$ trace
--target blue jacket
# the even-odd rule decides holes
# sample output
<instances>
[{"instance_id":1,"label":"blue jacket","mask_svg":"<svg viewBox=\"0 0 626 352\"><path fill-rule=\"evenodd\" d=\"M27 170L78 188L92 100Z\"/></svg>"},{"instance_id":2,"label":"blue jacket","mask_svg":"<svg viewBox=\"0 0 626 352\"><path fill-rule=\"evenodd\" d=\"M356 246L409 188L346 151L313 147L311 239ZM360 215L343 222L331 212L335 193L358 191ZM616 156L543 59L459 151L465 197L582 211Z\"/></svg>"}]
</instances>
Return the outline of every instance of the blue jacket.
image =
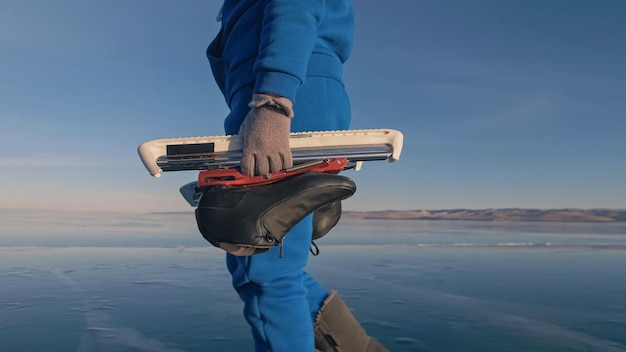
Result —
<instances>
[{"instance_id":1,"label":"blue jacket","mask_svg":"<svg viewBox=\"0 0 626 352\"><path fill-rule=\"evenodd\" d=\"M308 76L326 76L342 81L342 65L351 54L354 28L354 16L350 0L225 0L222 9L222 28L207 50L207 53L215 79L229 106L236 93L245 86L253 86L253 93L271 93L286 97L295 102L296 91Z\"/></svg>"}]
</instances>

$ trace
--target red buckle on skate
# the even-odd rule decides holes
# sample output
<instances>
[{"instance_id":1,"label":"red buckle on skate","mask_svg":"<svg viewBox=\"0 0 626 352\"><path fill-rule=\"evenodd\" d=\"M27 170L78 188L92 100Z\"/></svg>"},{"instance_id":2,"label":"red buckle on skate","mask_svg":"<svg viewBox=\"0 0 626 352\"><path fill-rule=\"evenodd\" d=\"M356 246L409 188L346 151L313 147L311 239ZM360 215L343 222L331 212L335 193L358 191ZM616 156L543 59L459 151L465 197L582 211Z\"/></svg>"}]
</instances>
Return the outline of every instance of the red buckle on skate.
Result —
<instances>
[{"instance_id":1,"label":"red buckle on skate","mask_svg":"<svg viewBox=\"0 0 626 352\"><path fill-rule=\"evenodd\" d=\"M269 184L293 176L307 172L338 173L345 168L348 162L347 158L330 158L326 159L300 164L287 169L259 176L254 176L250 177L242 174L235 168L209 170L200 172L198 178L198 189L211 186L220 185L231 187L249 187Z\"/></svg>"}]
</instances>

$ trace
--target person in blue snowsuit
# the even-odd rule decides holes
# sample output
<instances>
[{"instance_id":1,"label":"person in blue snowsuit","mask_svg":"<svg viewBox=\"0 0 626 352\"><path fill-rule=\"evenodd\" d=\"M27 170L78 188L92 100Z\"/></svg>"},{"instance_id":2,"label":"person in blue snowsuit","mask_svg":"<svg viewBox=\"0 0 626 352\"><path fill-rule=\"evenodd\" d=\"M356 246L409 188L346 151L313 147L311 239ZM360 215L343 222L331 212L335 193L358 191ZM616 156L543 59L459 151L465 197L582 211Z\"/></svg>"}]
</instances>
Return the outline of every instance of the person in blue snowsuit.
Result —
<instances>
[{"instance_id":1,"label":"person in blue snowsuit","mask_svg":"<svg viewBox=\"0 0 626 352\"><path fill-rule=\"evenodd\" d=\"M230 109L224 123L226 135L241 134L245 140L241 168L244 174L257 175L280 170L292 166L288 132L349 129L350 103L342 79L343 64L351 54L354 28L353 10L349 0L322 1L286 0L226 0L220 10L221 30L206 50L214 77ZM385 351L383 347L360 327L336 292L329 292L305 271L312 237L312 216L308 216L289 231L285 238L284 253L280 258L277 246L265 253L246 256L227 254L227 267L232 276L232 284L244 303L244 315L252 330L256 351Z\"/></svg>"}]
</instances>

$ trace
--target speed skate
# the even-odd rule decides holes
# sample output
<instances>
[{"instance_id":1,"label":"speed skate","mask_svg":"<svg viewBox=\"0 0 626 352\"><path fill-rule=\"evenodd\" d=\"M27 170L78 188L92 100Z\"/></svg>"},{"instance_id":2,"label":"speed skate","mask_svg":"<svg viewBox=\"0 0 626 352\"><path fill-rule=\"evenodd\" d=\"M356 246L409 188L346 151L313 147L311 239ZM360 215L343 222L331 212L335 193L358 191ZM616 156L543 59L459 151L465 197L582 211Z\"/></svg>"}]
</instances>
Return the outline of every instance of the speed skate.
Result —
<instances>
[{"instance_id":1,"label":"speed skate","mask_svg":"<svg viewBox=\"0 0 626 352\"><path fill-rule=\"evenodd\" d=\"M341 202L354 194L356 186L352 179L338 174L342 171L351 168L359 170L363 162L379 160L398 161L402 148L403 136L399 131L388 129L300 132L290 134L290 145L293 161L293 167L256 176L245 176L239 170L242 154L243 139L240 135L162 139L150 141L139 146L138 151L142 161L150 174L157 178L164 172L198 170L198 180L182 186L180 192L190 205L195 207L196 220L201 233L208 242L234 255L247 256L265 252L275 246L280 246L280 257L283 253L283 239L293 226L312 213L313 239L321 238L337 223L341 214Z\"/></svg>"}]
</instances>

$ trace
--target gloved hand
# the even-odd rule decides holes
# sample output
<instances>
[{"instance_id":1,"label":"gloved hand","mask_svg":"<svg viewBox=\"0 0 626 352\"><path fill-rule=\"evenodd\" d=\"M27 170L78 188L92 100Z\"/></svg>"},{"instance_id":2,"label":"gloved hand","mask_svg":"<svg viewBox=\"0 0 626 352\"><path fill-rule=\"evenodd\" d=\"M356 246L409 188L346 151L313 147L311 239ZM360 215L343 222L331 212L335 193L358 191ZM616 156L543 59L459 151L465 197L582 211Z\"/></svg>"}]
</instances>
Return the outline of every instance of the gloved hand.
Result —
<instances>
[{"instance_id":1,"label":"gloved hand","mask_svg":"<svg viewBox=\"0 0 626 352\"><path fill-rule=\"evenodd\" d=\"M243 153L241 163L241 172L248 176L261 175L282 170L293 166L291 150L289 144L290 125L293 114L293 104L289 99L265 94L254 94L249 105L251 109L240 127L239 133L243 138Z\"/></svg>"}]
</instances>

